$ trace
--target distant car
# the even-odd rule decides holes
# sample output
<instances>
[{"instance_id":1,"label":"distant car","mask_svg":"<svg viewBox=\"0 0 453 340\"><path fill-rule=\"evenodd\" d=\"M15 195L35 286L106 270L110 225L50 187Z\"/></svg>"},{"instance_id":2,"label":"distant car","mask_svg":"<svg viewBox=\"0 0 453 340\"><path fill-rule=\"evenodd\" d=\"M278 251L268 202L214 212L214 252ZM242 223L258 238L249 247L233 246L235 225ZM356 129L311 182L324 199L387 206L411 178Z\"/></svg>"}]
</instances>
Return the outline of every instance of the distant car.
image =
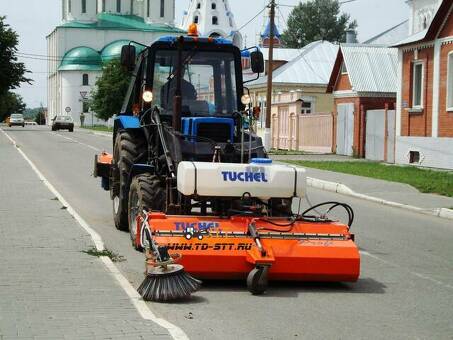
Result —
<instances>
[{"instance_id":1,"label":"distant car","mask_svg":"<svg viewBox=\"0 0 453 340\"><path fill-rule=\"evenodd\" d=\"M37 122L33 121L25 121L25 125L38 125Z\"/></svg>"},{"instance_id":2,"label":"distant car","mask_svg":"<svg viewBox=\"0 0 453 340\"><path fill-rule=\"evenodd\" d=\"M25 125L25 123L24 118L22 114L11 114L8 125L9 127L14 126L20 126L24 127Z\"/></svg>"},{"instance_id":3,"label":"distant car","mask_svg":"<svg viewBox=\"0 0 453 340\"><path fill-rule=\"evenodd\" d=\"M67 116L59 115L60 116L56 116L53 120L52 127L52 131L56 131L62 129L66 129L70 131L71 132L73 132L74 126L74 122L71 116Z\"/></svg>"}]
</instances>

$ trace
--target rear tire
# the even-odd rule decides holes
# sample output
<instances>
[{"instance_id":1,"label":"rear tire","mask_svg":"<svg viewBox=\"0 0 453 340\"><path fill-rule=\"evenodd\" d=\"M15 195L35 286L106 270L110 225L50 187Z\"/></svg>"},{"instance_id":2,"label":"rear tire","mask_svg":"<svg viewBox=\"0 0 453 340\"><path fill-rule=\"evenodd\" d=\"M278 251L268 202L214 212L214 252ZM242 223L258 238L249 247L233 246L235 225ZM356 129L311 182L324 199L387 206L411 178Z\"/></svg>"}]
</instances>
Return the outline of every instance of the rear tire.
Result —
<instances>
[{"instance_id":1,"label":"rear tire","mask_svg":"<svg viewBox=\"0 0 453 340\"><path fill-rule=\"evenodd\" d=\"M128 216L129 228L132 245L136 250L141 251L141 247L136 244L136 234L139 229L136 224L136 219L137 215L141 214L143 210L148 211L164 211L166 202L166 191L157 176L149 174L142 174L137 176L133 179L130 187L128 205Z\"/></svg>"},{"instance_id":2,"label":"rear tire","mask_svg":"<svg viewBox=\"0 0 453 340\"><path fill-rule=\"evenodd\" d=\"M113 210L115 226L118 230L127 231L129 230L128 216L128 196L129 189L128 185L129 175L132 165L138 163L140 157L146 149L144 138L140 138L136 135L130 132L125 131L117 134L114 146L113 155L113 162L116 167L112 174L111 197L113 201Z\"/></svg>"}]
</instances>

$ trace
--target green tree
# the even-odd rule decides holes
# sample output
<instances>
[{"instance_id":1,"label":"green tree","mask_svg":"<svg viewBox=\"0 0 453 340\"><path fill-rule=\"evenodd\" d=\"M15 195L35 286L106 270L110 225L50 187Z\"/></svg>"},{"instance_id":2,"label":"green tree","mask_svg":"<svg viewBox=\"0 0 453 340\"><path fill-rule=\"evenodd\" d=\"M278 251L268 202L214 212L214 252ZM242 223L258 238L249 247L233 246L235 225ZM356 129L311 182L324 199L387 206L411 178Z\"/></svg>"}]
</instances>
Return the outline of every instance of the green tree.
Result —
<instances>
[{"instance_id":1,"label":"green tree","mask_svg":"<svg viewBox=\"0 0 453 340\"><path fill-rule=\"evenodd\" d=\"M39 107L35 118L35 122L39 125L44 125L46 124L46 120L45 113L46 109L41 105L40 109Z\"/></svg>"},{"instance_id":2,"label":"green tree","mask_svg":"<svg viewBox=\"0 0 453 340\"><path fill-rule=\"evenodd\" d=\"M19 95L8 90L3 96L0 96L0 122L5 120L9 116L13 113L23 113L26 107L26 105L23 101L22 97Z\"/></svg>"},{"instance_id":3,"label":"green tree","mask_svg":"<svg viewBox=\"0 0 453 340\"><path fill-rule=\"evenodd\" d=\"M282 40L285 46L289 48L300 48L314 41L320 40L324 40L332 42L344 42L346 39L346 31L351 30L356 31L357 25L356 21L350 19L350 15L345 13L340 13L340 5L338 0L312 0L306 3L300 3L294 8L289 16L287 24L287 28L282 35Z\"/></svg>"},{"instance_id":4,"label":"green tree","mask_svg":"<svg viewBox=\"0 0 453 340\"><path fill-rule=\"evenodd\" d=\"M23 75L28 72L25 67L24 63L18 62L17 54L18 36L16 32L11 29L9 25L5 23L5 17L0 15L0 90L0 97L5 95L9 90L14 89L20 86L20 83L25 82L31 83L31 80Z\"/></svg>"},{"instance_id":5,"label":"green tree","mask_svg":"<svg viewBox=\"0 0 453 340\"><path fill-rule=\"evenodd\" d=\"M119 61L115 59L106 64L103 68L102 76L97 79L94 90L91 96L90 105L91 109L95 112L97 117L104 120L107 120L115 114L119 113L122 107L123 101L129 85L130 77L129 72L122 67Z\"/></svg>"}]
</instances>

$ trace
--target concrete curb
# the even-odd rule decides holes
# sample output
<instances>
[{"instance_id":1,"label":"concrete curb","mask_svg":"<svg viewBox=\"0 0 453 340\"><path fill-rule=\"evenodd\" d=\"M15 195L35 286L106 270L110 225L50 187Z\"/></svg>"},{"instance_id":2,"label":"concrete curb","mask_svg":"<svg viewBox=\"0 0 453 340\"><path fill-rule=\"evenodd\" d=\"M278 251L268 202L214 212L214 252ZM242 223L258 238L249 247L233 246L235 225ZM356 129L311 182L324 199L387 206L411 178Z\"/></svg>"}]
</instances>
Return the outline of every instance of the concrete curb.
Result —
<instances>
[{"instance_id":1,"label":"concrete curb","mask_svg":"<svg viewBox=\"0 0 453 340\"><path fill-rule=\"evenodd\" d=\"M347 186L341 183L331 182L314 178L307 177L307 184L308 186L323 190L337 193L365 200L384 205L408 210L426 215L434 216L442 218L447 219L453 220L453 210L444 208L429 209L425 209L413 206L395 202L389 201L379 198L358 193L354 191Z\"/></svg>"},{"instance_id":2,"label":"concrete curb","mask_svg":"<svg viewBox=\"0 0 453 340\"><path fill-rule=\"evenodd\" d=\"M111 138L112 137L112 133L107 132L103 132L95 131L88 129L83 129L79 128L75 130L81 132L85 132L89 134L92 134L100 136L107 137Z\"/></svg>"}]
</instances>

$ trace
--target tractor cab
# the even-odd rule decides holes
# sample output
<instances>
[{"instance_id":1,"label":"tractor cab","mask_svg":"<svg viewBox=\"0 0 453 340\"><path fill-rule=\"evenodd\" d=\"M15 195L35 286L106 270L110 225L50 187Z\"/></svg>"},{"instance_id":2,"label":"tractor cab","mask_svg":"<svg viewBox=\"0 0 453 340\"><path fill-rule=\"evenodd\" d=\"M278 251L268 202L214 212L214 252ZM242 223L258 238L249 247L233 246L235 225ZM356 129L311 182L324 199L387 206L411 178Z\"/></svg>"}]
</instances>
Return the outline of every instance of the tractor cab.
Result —
<instances>
[{"instance_id":1,"label":"tractor cab","mask_svg":"<svg viewBox=\"0 0 453 340\"><path fill-rule=\"evenodd\" d=\"M244 93L241 60L241 51L228 40L221 38L200 38L192 32L188 37L161 37L136 58L134 45L124 46L122 52L122 64L130 69L134 69L133 79L124 103L121 115L136 117L141 122L151 122L156 113L163 124L172 128L175 133L172 137L180 140L176 144L181 145L181 155L174 155L182 160L213 161L212 144L218 146L229 162L241 162L241 143L246 139L254 150L250 157L265 157L261 141L254 133L243 133L244 117L243 113L250 101L248 95ZM258 73L265 71L262 53L256 50L252 59L253 68ZM242 149L243 156L248 153Z\"/></svg>"}]
</instances>

